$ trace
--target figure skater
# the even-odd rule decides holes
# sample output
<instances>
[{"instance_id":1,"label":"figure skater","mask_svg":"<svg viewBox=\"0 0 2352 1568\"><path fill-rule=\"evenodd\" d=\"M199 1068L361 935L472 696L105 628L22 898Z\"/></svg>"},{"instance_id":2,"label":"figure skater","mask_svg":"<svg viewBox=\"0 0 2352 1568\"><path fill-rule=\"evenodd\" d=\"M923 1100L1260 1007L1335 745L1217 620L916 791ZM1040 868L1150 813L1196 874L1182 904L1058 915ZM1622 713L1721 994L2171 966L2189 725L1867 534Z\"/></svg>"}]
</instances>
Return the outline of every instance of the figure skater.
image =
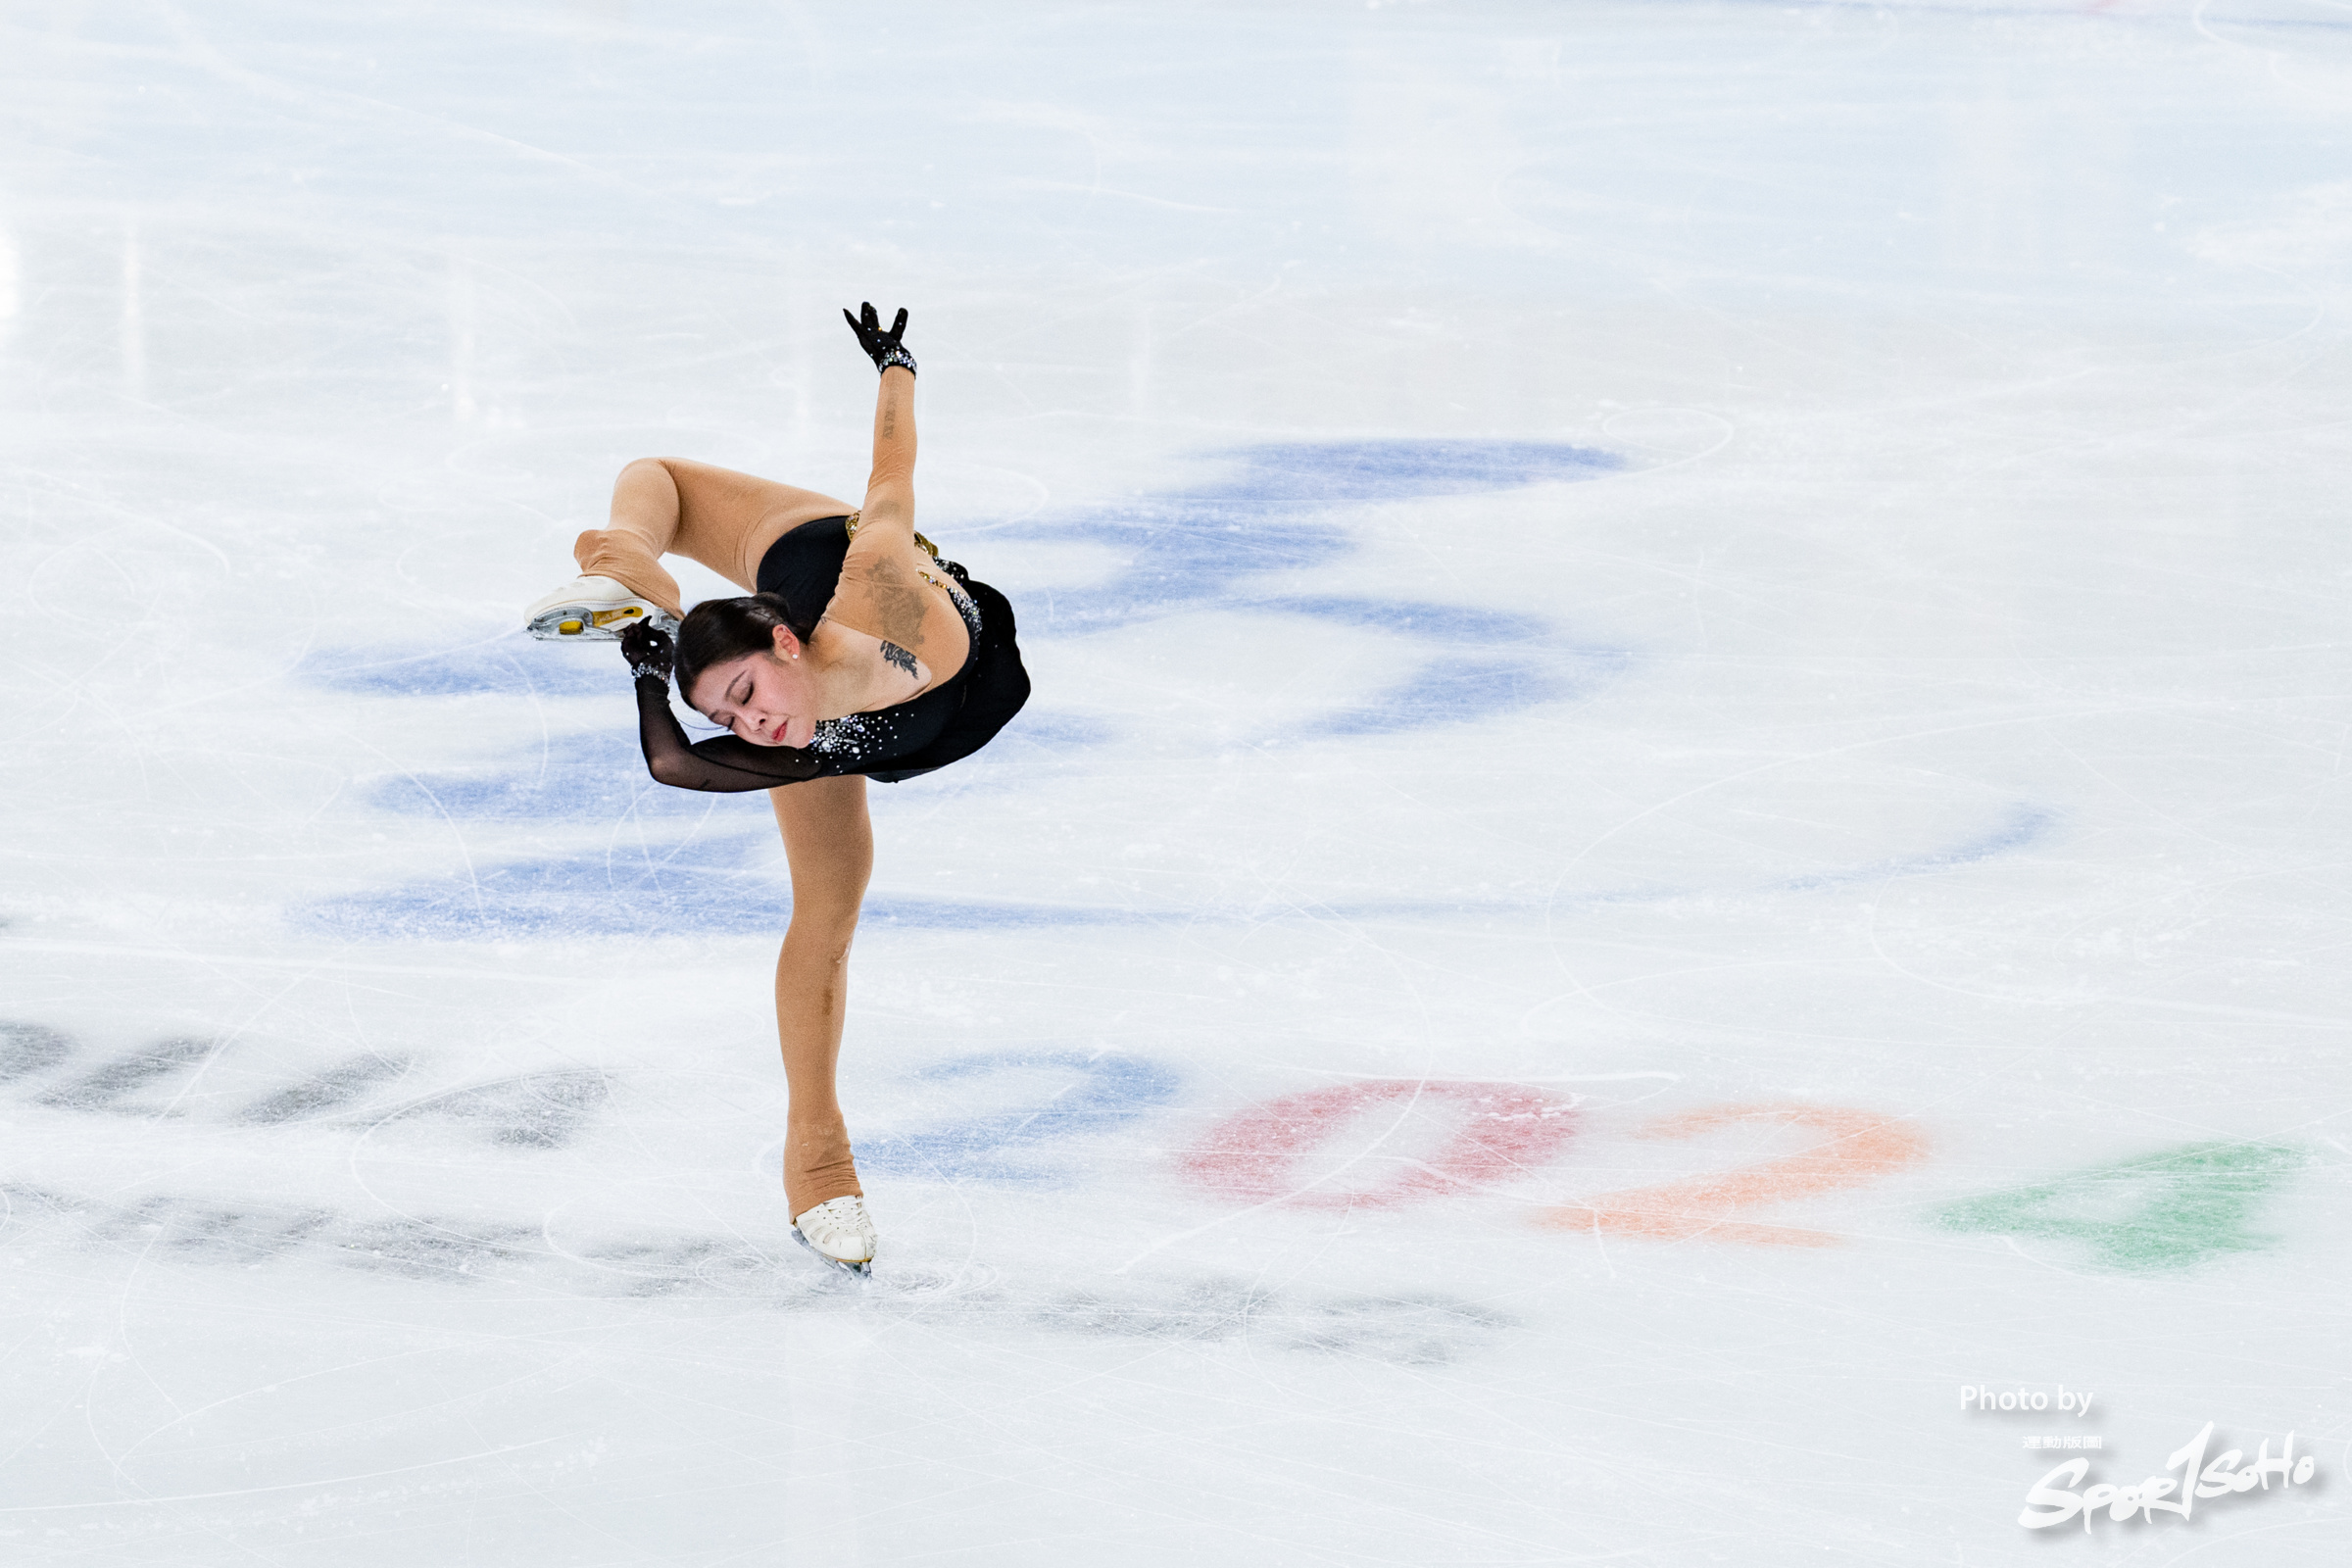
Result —
<instances>
[{"instance_id":1,"label":"figure skater","mask_svg":"<svg viewBox=\"0 0 2352 1568\"><path fill-rule=\"evenodd\" d=\"M880 373L871 471L861 507L746 474L675 459L635 460L616 478L610 527L581 533L573 552L583 574L529 607L527 628L539 638L618 639L635 676L641 745L653 777L673 787L723 792L768 789L788 858L794 905L776 970L775 1001L789 1098L783 1180L795 1236L830 1265L866 1275L877 1248L835 1087L845 1015L846 963L874 854L865 780L902 781L976 753L1019 710L1029 692L1008 602L938 553L913 527L915 361L903 344L905 309L885 333L870 302L849 324ZM704 601L680 618L679 588L659 558L680 553L753 592L749 596ZM687 703L732 733L691 745L668 703L672 668Z\"/></svg>"}]
</instances>

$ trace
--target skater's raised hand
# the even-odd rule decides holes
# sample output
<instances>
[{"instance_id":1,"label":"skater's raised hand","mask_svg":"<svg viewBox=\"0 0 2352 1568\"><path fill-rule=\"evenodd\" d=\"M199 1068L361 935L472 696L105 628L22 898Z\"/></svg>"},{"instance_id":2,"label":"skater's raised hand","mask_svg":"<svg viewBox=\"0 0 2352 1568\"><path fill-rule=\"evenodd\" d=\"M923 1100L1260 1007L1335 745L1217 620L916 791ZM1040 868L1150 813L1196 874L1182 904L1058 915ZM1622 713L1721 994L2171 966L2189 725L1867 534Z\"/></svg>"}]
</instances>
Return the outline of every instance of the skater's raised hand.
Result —
<instances>
[{"instance_id":1,"label":"skater's raised hand","mask_svg":"<svg viewBox=\"0 0 2352 1568\"><path fill-rule=\"evenodd\" d=\"M844 316L863 351L872 359L879 373L895 366L906 368L911 374L916 372L915 360L901 341L907 322L907 311L903 308L898 311L895 321L887 333L882 330L876 309L870 302L862 303L862 317L853 316L845 307Z\"/></svg>"},{"instance_id":2,"label":"skater's raised hand","mask_svg":"<svg viewBox=\"0 0 2352 1568\"><path fill-rule=\"evenodd\" d=\"M648 621L639 621L629 626L620 637L620 648L636 678L641 680L650 677L665 684L669 680L674 661L674 644L666 631Z\"/></svg>"}]
</instances>

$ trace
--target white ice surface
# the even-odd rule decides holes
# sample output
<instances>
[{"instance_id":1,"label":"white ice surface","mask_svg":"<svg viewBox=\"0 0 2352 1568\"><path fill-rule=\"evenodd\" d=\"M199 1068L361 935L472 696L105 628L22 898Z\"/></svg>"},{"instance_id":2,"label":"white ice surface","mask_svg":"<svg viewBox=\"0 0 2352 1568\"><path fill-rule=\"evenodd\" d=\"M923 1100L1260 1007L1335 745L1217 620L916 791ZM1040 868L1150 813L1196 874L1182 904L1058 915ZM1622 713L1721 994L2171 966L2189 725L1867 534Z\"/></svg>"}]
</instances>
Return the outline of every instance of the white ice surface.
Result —
<instances>
[{"instance_id":1,"label":"white ice surface","mask_svg":"<svg viewBox=\"0 0 2352 1568\"><path fill-rule=\"evenodd\" d=\"M9 544L0 1084L0 1557L13 1564L2331 1564L2346 1554L2347 832L2352 11L2312 0L2159 5L439 6L34 4L0 12L0 514ZM873 380L834 312L862 298L914 313L924 527L1019 606L1037 699L982 758L874 795L881 847L842 1074L886 1251L870 1287L824 1275L785 1238L767 966L788 900L764 802L663 793L641 776L618 659L512 635L627 458L682 454L856 495ZM2093 1479L2136 1482L2210 1420L2232 1447L2295 1435L2319 1478L2165 1519L2022 1530L2032 1436L2100 1436ZM1679 1242L1539 1222L1603 1194L1794 1156L1822 1136L1792 1105L1900 1151ZM1953 1204L2190 1148L2261 1167L2238 1188L2145 1169L2013 1210L2079 1225L1993 1224ZM1975 1385L2094 1391L2088 1418L1961 1411ZM1327 1138L1286 1166L1247 1116L1276 1102L1328 1108ZM1461 1181L1442 1174L1465 1127L1532 1153Z\"/></svg>"}]
</instances>

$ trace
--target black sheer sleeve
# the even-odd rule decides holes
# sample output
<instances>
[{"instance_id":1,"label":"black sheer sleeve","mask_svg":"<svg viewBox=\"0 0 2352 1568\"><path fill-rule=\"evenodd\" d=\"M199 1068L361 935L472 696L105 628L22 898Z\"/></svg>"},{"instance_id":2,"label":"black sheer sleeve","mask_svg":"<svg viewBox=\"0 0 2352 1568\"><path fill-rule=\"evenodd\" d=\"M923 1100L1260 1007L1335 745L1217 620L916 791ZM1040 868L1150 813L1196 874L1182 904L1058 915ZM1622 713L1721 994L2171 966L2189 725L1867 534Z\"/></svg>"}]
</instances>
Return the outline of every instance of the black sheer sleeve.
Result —
<instances>
[{"instance_id":1,"label":"black sheer sleeve","mask_svg":"<svg viewBox=\"0 0 2352 1568\"><path fill-rule=\"evenodd\" d=\"M670 786L710 792L742 793L804 781L818 775L822 768L811 750L757 746L730 734L691 745L670 705L668 681L649 674L636 679L641 746L653 778Z\"/></svg>"}]
</instances>

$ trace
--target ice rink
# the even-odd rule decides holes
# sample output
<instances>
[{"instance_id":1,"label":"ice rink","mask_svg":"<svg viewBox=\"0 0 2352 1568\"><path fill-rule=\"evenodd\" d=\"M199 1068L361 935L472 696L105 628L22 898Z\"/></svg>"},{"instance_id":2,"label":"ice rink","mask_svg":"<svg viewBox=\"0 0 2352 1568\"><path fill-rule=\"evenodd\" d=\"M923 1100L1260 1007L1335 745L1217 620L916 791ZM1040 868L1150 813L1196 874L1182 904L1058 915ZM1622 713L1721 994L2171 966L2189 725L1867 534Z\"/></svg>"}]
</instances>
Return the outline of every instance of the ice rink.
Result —
<instances>
[{"instance_id":1,"label":"ice rink","mask_svg":"<svg viewBox=\"0 0 2352 1568\"><path fill-rule=\"evenodd\" d=\"M2328 0L2057 4L464 5L18 4L0 7L0 503L11 572L0 941L0 1561L31 1565L678 1565L2342 1564L2352 1549L2346 1284L2352 528L2352 8ZM825 1273L788 1238L770 970L790 901L766 802L664 790L644 775L619 656L517 633L629 458L680 455L858 496L875 386L838 309L908 306L921 372L920 526L1018 607L1036 698L977 760L873 793L880 862L856 955L843 1088L884 1250L870 1283ZM2028 1489L2049 1485L2098 1509L2027 1529Z\"/></svg>"}]
</instances>

